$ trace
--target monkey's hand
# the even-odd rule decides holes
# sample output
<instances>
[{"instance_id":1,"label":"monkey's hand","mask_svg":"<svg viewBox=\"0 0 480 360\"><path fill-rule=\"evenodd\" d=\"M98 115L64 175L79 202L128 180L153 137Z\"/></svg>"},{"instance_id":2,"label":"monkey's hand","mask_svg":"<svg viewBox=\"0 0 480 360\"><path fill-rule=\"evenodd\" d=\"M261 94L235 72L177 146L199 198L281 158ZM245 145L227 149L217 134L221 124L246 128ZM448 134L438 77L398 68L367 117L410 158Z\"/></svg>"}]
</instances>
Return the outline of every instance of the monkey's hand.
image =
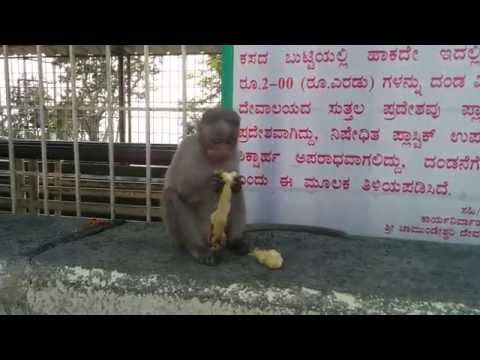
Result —
<instances>
[{"instance_id":1,"label":"monkey's hand","mask_svg":"<svg viewBox=\"0 0 480 360\"><path fill-rule=\"evenodd\" d=\"M218 251L225 247L227 238L227 237L224 231L219 238L214 238L213 229L214 231L214 226L211 222L210 226L208 238L208 242L209 246L212 251Z\"/></svg>"},{"instance_id":2,"label":"monkey's hand","mask_svg":"<svg viewBox=\"0 0 480 360\"><path fill-rule=\"evenodd\" d=\"M232 191L234 194L239 193L242 188L241 180L241 176L237 174L234 178L232 185Z\"/></svg>"},{"instance_id":3,"label":"monkey's hand","mask_svg":"<svg viewBox=\"0 0 480 360\"><path fill-rule=\"evenodd\" d=\"M211 184L213 188L215 193L218 194L222 191L224 184L225 184L221 174L221 172L216 172L212 175L211 180Z\"/></svg>"}]
</instances>

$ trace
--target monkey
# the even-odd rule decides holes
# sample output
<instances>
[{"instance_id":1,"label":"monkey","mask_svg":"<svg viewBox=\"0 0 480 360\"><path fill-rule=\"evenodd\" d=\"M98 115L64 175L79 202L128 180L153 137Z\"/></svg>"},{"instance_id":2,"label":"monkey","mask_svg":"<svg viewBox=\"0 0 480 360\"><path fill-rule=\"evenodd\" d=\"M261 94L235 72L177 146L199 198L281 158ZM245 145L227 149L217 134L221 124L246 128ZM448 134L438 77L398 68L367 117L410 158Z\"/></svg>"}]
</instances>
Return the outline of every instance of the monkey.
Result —
<instances>
[{"instance_id":1,"label":"monkey","mask_svg":"<svg viewBox=\"0 0 480 360\"><path fill-rule=\"evenodd\" d=\"M208 242L210 227L210 215L217 207L219 196L224 184L219 171L238 172L232 184L232 192L231 209L226 228L226 248L240 255L246 255L251 251L244 235L246 216L245 200L239 173L240 155L238 144L240 117L235 111L222 108L213 108L204 112L196 128L196 133L185 137L179 145L166 172L163 193L164 219L168 235L176 244L188 251L193 258L201 264L213 266L220 263L220 254L210 249Z\"/></svg>"}]
</instances>

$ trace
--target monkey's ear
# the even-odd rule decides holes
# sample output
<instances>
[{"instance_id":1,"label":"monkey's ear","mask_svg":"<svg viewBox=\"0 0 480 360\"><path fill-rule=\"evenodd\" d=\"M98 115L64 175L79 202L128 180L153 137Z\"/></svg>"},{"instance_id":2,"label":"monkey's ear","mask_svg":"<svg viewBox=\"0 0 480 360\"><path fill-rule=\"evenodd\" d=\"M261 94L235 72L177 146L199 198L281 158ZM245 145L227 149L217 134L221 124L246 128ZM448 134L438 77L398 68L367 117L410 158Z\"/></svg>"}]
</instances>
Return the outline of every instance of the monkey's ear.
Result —
<instances>
[{"instance_id":1,"label":"monkey's ear","mask_svg":"<svg viewBox=\"0 0 480 360\"><path fill-rule=\"evenodd\" d=\"M198 130L199 129L202 122L202 120L200 119L194 119L192 123L195 130Z\"/></svg>"},{"instance_id":2,"label":"monkey's ear","mask_svg":"<svg viewBox=\"0 0 480 360\"><path fill-rule=\"evenodd\" d=\"M209 109L208 109L203 113L201 118L199 122L202 123L206 123L210 122L215 121L218 116L218 115L221 110L215 108L211 108Z\"/></svg>"}]
</instances>

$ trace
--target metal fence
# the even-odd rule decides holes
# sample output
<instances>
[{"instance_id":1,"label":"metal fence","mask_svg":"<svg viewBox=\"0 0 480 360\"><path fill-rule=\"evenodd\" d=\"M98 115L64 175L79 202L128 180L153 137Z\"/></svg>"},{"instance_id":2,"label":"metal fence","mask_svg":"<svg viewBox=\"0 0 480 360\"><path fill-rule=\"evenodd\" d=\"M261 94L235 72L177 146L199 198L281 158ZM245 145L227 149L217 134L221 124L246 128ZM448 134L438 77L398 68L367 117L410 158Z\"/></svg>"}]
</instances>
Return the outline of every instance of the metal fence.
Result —
<instances>
[{"instance_id":1,"label":"metal fence","mask_svg":"<svg viewBox=\"0 0 480 360\"><path fill-rule=\"evenodd\" d=\"M67 181L74 182L75 216L82 216L82 197L89 196L94 192L92 185L87 191L82 188L82 181L92 181L92 176L81 174L80 170L84 160L80 157L79 143L98 142L108 143L108 187L109 199L109 212L112 219L116 216L117 183L121 180L115 173L117 161L114 157L114 143L145 143L145 155L145 177L132 177L132 182L145 187L145 218L147 222L152 221L152 173L151 144L177 144L187 130L187 125L199 116L204 109L219 104L218 73L208 64L217 54L187 53L187 46L181 46L181 54L151 54L149 45L144 45L142 53L112 56L111 45L104 45L102 54L76 54L76 46L70 45L67 54L52 55L47 46L36 46L36 54L12 54L8 46L3 45L2 70L0 77L0 133L8 143L8 170L1 173L4 177L8 174L9 180L4 189L9 188L12 214L17 213L17 202L29 199L36 203L41 199L31 194L42 195L43 214L48 215L52 213L49 206L59 200L63 204L63 190L74 190L63 185L66 176L62 172L65 161L53 162L54 171L48 170L52 162L47 157L47 144L57 141L73 142L73 173ZM40 141L41 157L38 161L29 160L27 166L15 156L14 142L20 139ZM21 191L25 183L25 178L29 178L29 191ZM58 215L65 214L60 204L53 212ZM36 213L41 213L31 204L25 207ZM56 189L55 195L49 194L49 189ZM105 177L95 179L105 182Z\"/></svg>"}]
</instances>

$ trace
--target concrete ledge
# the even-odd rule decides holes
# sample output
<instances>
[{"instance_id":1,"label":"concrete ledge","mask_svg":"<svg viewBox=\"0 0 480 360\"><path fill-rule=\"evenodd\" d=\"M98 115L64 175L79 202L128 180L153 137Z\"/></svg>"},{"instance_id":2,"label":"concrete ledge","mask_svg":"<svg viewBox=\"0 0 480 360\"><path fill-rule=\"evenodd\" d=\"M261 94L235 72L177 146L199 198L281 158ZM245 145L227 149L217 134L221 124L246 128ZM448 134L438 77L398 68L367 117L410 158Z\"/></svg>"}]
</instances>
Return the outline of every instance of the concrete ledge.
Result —
<instances>
[{"instance_id":1,"label":"concrete ledge","mask_svg":"<svg viewBox=\"0 0 480 360\"><path fill-rule=\"evenodd\" d=\"M161 224L130 223L79 241L60 245L32 258L18 256L25 250L79 228L86 223L81 219L33 217L1 215L0 223L0 314L355 314L480 314L480 285L477 280L480 273L480 248L474 246L439 244L408 241L368 240L346 240L300 233L272 232L248 234L254 245L278 248L285 257L285 269L273 272L260 266L250 257L239 257L226 253L221 266L213 268L198 265L172 247Z\"/></svg>"}]
</instances>

